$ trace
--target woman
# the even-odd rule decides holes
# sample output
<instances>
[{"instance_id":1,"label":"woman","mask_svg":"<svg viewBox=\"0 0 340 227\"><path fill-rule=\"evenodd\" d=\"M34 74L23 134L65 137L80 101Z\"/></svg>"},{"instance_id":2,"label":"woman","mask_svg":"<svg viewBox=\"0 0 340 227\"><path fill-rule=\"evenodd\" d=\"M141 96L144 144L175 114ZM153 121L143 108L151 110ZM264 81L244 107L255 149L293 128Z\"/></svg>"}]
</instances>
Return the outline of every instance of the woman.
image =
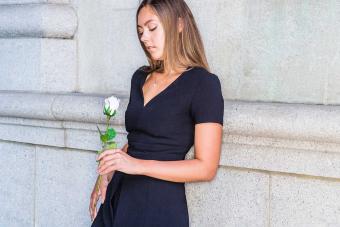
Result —
<instances>
[{"instance_id":1,"label":"woman","mask_svg":"<svg viewBox=\"0 0 340 227\"><path fill-rule=\"evenodd\" d=\"M189 221L185 191L185 182L202 181L209 181L213 179L217 171L220 155L223 126L224 105L220 82L217 76L208 71L208 66L199 32L190 10L184 0L143 0L136 13L137 33L150 65L140 68L132 75L130 97L125 116L128 143L121 149L108 150L99 155L100 164L97 171L104 179L101 185L100 196L105 199L97 214L95 205L99 197L94 188L91 196L90 211L93 222L92 227L107 226L138 227L143 226L147 227L158 226L185 227L189 226ZM194 143L195 159L185 160L185 156Z\"/></svg>"}]
</instances>

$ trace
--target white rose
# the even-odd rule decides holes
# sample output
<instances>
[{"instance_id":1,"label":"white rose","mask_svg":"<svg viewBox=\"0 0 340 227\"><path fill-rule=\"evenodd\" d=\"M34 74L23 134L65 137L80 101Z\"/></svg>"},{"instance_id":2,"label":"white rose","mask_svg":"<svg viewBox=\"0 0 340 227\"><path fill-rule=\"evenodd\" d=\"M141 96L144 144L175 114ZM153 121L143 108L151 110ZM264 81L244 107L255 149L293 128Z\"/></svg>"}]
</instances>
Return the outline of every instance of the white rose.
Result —
<instances>
[{"instance_id":1,"label":"white rose","mask_svg":"<svg viewBox=\"0 0 340 227\"><path fill-rule=\"evenodd\" d=\"M104 109L109 110L107 111L111 114L109 115L113 115L114 111L116 111L118 109L120 100L114 96L111 96L105 99L105 104Z\"/></svg>"}]
</instances>

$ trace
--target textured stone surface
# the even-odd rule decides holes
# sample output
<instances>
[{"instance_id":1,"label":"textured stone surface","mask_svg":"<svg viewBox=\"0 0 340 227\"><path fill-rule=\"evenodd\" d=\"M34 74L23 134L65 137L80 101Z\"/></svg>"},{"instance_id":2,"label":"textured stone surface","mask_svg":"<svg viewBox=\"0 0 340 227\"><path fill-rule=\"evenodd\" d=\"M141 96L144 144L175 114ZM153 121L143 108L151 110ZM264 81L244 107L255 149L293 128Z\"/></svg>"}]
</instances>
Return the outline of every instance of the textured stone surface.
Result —
<instances>
[{"instance_id":1,"label":"textured stone surface","mask_svg":"<svg viewBox=\"0 0 340 227\"><path fill-rule=\"evenodd\" d=\"M304 1L294 2L289 1L281 2L260 0L255 2L247 0L237 1L226 1L216 0L211 2L206 10L200 10L206 7L206 2L189 0L187 4L191 7L201 32L212 71L218 75L221 80L225 99L303 103L340 103L340 98L335 85L339 69L336 63L338 58L340 47L337 16L340 10L340 5L337 0L317 1L308 3ZM119 1L115 2L108 1L98 4L94 1L76 1L79 17L80 72L81 76L81 91L107 93L113 90L126 93L129 86L129 80L134 70L146 60L140 46L135 33L135 8L129 9L129 5L134 7L135 3ZM94 75L99 78L96 82L88 83ZM116 8L119 4L124 4L120 10ZM127 79L117 81L118 77ZM116 64L107 63L108 61Z\"/></svg>"},{"instance_id":2,"label":"textured stone surface","mask_svg":"<svg viewBox=\"0 0 340 227\"><path fill-rule=\"evenodd\" d=\"M336 80L334 75L338 75L339 68L335 63L339 57L340 43L338 39L339 33L338 27L340 22L337 17L340 11L340 4L337 0L315 1L270 1L260 0L255 2L250 0L234 1L230 0L224 1L216 0L209 4L209 8L204 10L206 2L192 0L187 2L191 6L205 42L207 53L214 70L222 79L225 98L231 99L315 103L339 103L339 94L335 95L336 91L330 88Z\"/></svg>"},{"instance_id":3,"label":"textured stone surface","mask_svg":"<svg viewBox=\"0 0 340 227\"><path fill-rule=\"evenodd\" d=\"M69 0L0 0L0 4L23 4L40 3L59 3L63 4L68 3L71 1Z\"/></svg>"},{"instance_id":4,"label":"textured stone surface","mask_svg":"<svg viewBox=\"0 0 340 227\"><path fill-rule=\"evenodd\" d=\"M337 0L314 1L248 1L216 0L209 2L189 0L188 4L192 9L201 32L212 71L220 77L225 99L269 101L274 103L226 101L223 147L219 171L213 182L186 183L191 226L340 226L339 204L340 128L340 106L310 105L306 103L339 104L340 100L338 73L340 69L338 62L340 50L339 27L340 4ZM56 6L43 4L6 6L3 4L47 3L68 3L68 0L0 0L0 31L8 38L32 33L36 37L50 37L60 38L60 33L68 39L0 39L0 140L16 141L49 146L38 146L36 158L34 146L1 141L0 178L0 203L4 209L0 216L0 226L89 226L88 201L96 175L95 170L94 151L99 145L95 124L104 121L101 111L104 95L117 94L124 99L120 110L125 110L129 93L132 73L141 65L147 62L137 39L135 27L135 12L138 1L109 1L71 0L76 12L68 5ZM124 111L120 111L114 123L119 132L117 139L121 146L126 141L124 129ZM79 20L77 30L74 23L76 13ZM293 105L281 104L276 102L304 103ZM193 158L193 148L187 157ZM71 92L82 92L91 94L76 94ZM57 148L52 146L66 146L69 148ZM39 22L39 16L45 19Z\"/></svg>"},{"instance_id":5,"label":"textured stone surface","mask_svg":"<svg viewBox=\"0 0 340 227\"><path fill-rule=\"evenodd\" d=\"M248 171L238 170L227 168L219 168L216 176L214 180L210 182L204 182L186 183L186 191L191 225L196 227L244 226L250 227L255 226L261 227L268 226L268 218L269 182L268 174L259 173Z\"/></svg>"},{"instance_id":6,"label":"textured stone surface","mask_svg":"<svg viewBox=\"0 0 340 227\"><path fill-rule=\"evenodd\" d=\"M284 104L282 103L269 103L237 101L225 101L224 120L225 133L237 135L296 140L335 143L339 143L340 139L340 107L335 105ZM100 95L70 94L42 94L32 93L0 92L0 98L7 102L0 102L0 116L4 116L25 117L38 119L89 122L100 122L105 123L105 118L102 112L102 108L105 96ZM112 122L119 125L124 125L125 120L124 118L128 100L128 96L115 95L121 100L118 112Z\"/></svg>"},{"instance_id":7,"label":"textured stone surface","mask_svg":"<svg viewBox=\"0 0 340 227\"><path fill-rule=\"evenodd\" d=\"M142 0L117 0L113 2L109 0L102 0L100 1L102 5L111 8L109 9L120 10L126 10L137 9L138 6L140 1ZM71 5L72 3L73 7L77 8L85 6L85 5L94 4L93 1L87 0L71 0Z\"/></svg>"},{"instance_id":8,"label":"textured stone surface","mask_svg":"<svg viewBox=\"0 0 340 227\"><path fill-rule=\"evenodd\" d=\"M303 227L316 226L333 227L340 226L340 181L332 181L310 178L301 178L293 176L282 176L272 175L271 180L271 225L277 227L292 227L299 226Z\"/></svg>"},{"instance_id":9,"label":"textured stone surface","mask_svg":"<svg viewBox=\"0 0 340 227\"><path fill-rule=\"evenodd\" d=\"M337 111L340 111L340 106L315 105L303 104L266 103L260 102L238 102L226 101L225 104L224 116L225 126L229 133L238 135L262 137L270 137L295 140L319 141L326 142L339 142L340 137L339 130L340 130L338 122L340 122L340 116Z\"/></svg>"},{"instance_id":10,"label":"textured stone surface","mask_svg":"<svg viewBox=\"0 0 340 227\"><path fill-rule=\"evenodd\" d=\"M52 108L53 100L55 99L55 95L49 94L42 94L27 92L7 92L3 91L5 92L0 92L0 100L7 100L0 102L0 116L13 117L28 118L42 120L55 120L53 115Z\"/></svg>"},{"instance_id":11,"label":"textured stone surface","mask_svg":"<svg viewBox=\"0 0 340 227\"><path fill-rule=\"evenodd\" d=\"M324 98L324 103L335 104L340 104L340 83L339 76L340 68L340 64L338 64L340 57L340 51L338 51L337 55L333 57L330 61L328 65L327 77L328 79L327 87L327 91Z\"/></svg>"},{"instance_id":12,"label":"textured stone surface","mask_svg":"<svg viewBox=\"0 0 340 227\"><path fill-rule=\"evenodd\" d=\"M35 121L17 121L9 119L0 118L0 140L13 141L18 142L58 147L71 148L92 151L96 151L100 149L101 145L96 125L92 124L87 124L88 128L84 129L77 127L77 123L68 122L66 123L59 122L59 126L56 122L46 121L43 123L38 123ZM115 140L119 149L127 143L125 128L111 124L112 128L113 126L117 133ZM104 125L98 125L103 132L106 126ZM22 124L21 126L18 122L25 122L26 125Z\"/></svg>"},{"instance_id":13,"label":"textured stone surface","mask_svg":"<svg viewBox=\"0 0 340 227\"><path fill-rule=\"evenodd\" d=\"M24 92L0 91L0 100L7 100L4 102L0 102L0 116L7 116L25 118L51 120L73 121L78 122L105 123L106 119L103 113L104 99L108 96L98 96L75 93L71 94L52 94L40 93ZM128 98L115 95L120 101L119 107L115 116L111 121L113 124L124 125L125 119L125 111L127 106Z\"/></svg>"},{"instance_id":14,"label":"textured stone surface","mask_svg":"<svg viewBox=\"0 0 340 227\"><path fill-rule=\"evenodd\" d=\"M339 126L336 122L340 122L340 110L338 106L328 106L292 104L241 102L225 101L225 121L221 165L254 169L311 175L336 178L340 178L339 167L340 163ZM88 150L96 150L100 148L96 126L101 121L100 127L104 127L105 119L102 113L104 97L79 94L48 94L1 92L0 97L8 102L0 102L0 116L4 116L0 119L0 139L28 143ZM124 120L127 98L123 98L117 115L111 123L117 130L117 141L120 147L126 143L126 132L124 124ZM34 118L28 121L21 118ZM50 135L45 138L41 135Z\"/></svg>"},{"instance_id":15,"label":"textured stone surface","mask_svg":"<svg viewBox=\"0 0 340 227\"><path fill-rule=\"evenodd\" d=\"M0 90L28 91L43 92L72 92L76 90L77 76L76 72L77 68L76 47L76 42L73 40L49 39L26 39L1 39L0 46L0 52L5 54L0 54Z\"/></svg>"},{"instance_id":16,"label":"textured stone surface","mask_svg":"<svg viewBox=\"0 0 340 227\"><path fill-rule=\"evenodd\" d=\"M79 149L83 149L95 151L101 149L101 145L98 131L96 130L91 131L87 130L71 129L67 129L65 133L65 141L66 147L74 148ZM127 142L125 129L123 129L116 125L112 125L112 126L116 131L117 133L115 139L118 148L122 148ZM101 130L104 131L104 129L105 125Z\"/></svg>"},{"instance_id":17,"label":"textured stone surface","mask_svg":"<svg viewBox=\"0 0 340 227\"><path fill-rule=\"evenodd\" d=\"M64 130L56 128L36 127L21 125L0 124L0 139L4 140L20 142L33 144L37 144L53 146L57 146L64 147L65 145L64 134Z\"/></svg>"},{"instance_id":18,"label":"textured stone surface","mask_svg":"<svg viewBox=\"0 0 340 227\"><path fill-rule=\"evenodd\" d=\"M246 140L236 137L228 142L223 144L221 160L219 165L254 169L290 173L302 174L307 175L325 177L340 178L340 152L340 144L321 144L310 142L311 143L306 142L296 143L297 147L295 148L290 148L290 141L281 141L277 139L271 139L272 143L267 143L260 138L255 138L253 137ZM305 145L307 146L304 148L298 147ZM261 141L264 143L261 145Z\"/></svg>"},{"instance_id":19,"label":"textured stone surface","mask_svg":"<svg viewBox=\"0 0 340 227\"><path fill-rule=\"evenodd\" d=\"M106 123L106 118L103 114L104 99L108 96L97 96L80 94L78 95L71 94L69 95L57 95L53 104L52 110L56 119L61 120L67 120L83 122L99 122ZM115 116L111 121L113 123L123 125L125 121L125 112L128 102L128 97L123 97L119 94L120 95L113 95L120 99L119 107Z\"/></svg>"},{"instance_id":20,"label":"textured stone surface","mask_svg":"<svg viewBox=\"0 0 340 227\"><path fill-rule=\"evenodd\" d=\"M72 2L69 0L47 0L48 3L59 4L57 3L66 4Z\"/></svg>"},{"instance_id":21,"label":"textured stone surface","mask_svg":"<svg viewBox=\"0 0 340 227\"><path fill-rule=\"evenodd\" d=\"M30 226L34 226L35 202L34 203L36 185L35 172L35 147L30 145L26 145L15 143L9 143L0 140L0 202L1 206L0 219L0 226L9 226L13 227Z\"/></svg>"},{"instance_id":22,"label":"textured stone surface","mask_svg":"<svg viewBox=\"0 0 340 227\"><path fill-rule=\"evenodd\" d=\"M95 154L66 149L57 149L49 147L37 147L36 172L36 211L35 226L90 226L91 222L88 209L90 195L97 176L96 169Z\"/></svg>"},{"instance_id":23,"label":"textured stone surface","mask_svg":"<svg viewBox=\"0 0 340 227\"><path fill-rule=\"evenodd\" d=\"M74 10L71 6L64 4L7 4L3 5L0 5L0 37L8 38L11 37L33 37L56 38L71 38L75 33L77 26L77 17Z\"/></svg>"},{"instance_id":24,"label":"textured stone surface","mask_svg":"<svg viewBox=\"0 0 340 227\"><path fill-rule=\"evenodd\" d=\"M79 1L78 9L79 23L78 33L79 47L79 70L80 92L86 92L104 94L108 94L113 92L124 95L129 95L131 78L134 71L140 66L146 64L146 59L138 41L135 22L135 9L117 9L121 3L122 7L131 6L130 1L123 3L125 1L110 1L106 0L99 4L95 1Z\"/></svg>"}]
</instances>

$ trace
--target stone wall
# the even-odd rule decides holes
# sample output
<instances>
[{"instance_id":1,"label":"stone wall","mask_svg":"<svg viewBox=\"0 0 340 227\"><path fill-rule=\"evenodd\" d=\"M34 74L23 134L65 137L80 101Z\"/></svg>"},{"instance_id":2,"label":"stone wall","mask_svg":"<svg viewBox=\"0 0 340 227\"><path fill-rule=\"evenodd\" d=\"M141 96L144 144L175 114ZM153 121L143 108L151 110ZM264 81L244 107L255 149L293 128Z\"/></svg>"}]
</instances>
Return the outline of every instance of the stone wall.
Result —
<instances>
[{"instance_id":1,"label":"stone wall","mask_svg":"<svg viewBox=\"0 0 340 227\"><path fill-rule=\"evenodd\" d=\"M212 72L218 75L222 84L225 102L224 130L221 162L216 178L210 182L187 183L186 188L191 226L285 226L340 226L340 119L339 66L340 43L337 38L340 34L339 25L340 5L337 0L315 1L246 1L214 0L209 2L209 9L206 2L189 0L188 4L191 8L201 31ZM0 203L2 207L0 214L0 226L89 226L91 222L88 210L90 193L96 178L95 151L100 147L96 125L104 127L105 120L101 113L104 97L114 94L123 100L113 125L118 130L118 144L120 148L127 142L124 121L124 113L128 101L132 72L147 62L137 40L135 28L135 13L139 0L118 1L64 0L0 0ZM193 146L186 158L193 158Z\"/></svg>"}]
</instances>

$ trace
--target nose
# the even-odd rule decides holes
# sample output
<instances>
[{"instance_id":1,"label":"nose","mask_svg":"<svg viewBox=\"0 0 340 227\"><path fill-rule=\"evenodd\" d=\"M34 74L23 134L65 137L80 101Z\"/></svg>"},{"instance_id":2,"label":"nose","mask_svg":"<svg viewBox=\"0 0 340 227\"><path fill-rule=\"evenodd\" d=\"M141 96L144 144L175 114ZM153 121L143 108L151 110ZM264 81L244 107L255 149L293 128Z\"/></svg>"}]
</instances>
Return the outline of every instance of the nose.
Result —
<instances>
[{"instance_id":1,"label":"nose","mask_svg":"<svg viewBox=\"0 0 340 227\"><path fill-rule=\"evenodd\" d=\"M141 41L145 44L149 39L150 38L148 32L146 31L144 31L140 38Z\"/></svg>"}]
</instances>

